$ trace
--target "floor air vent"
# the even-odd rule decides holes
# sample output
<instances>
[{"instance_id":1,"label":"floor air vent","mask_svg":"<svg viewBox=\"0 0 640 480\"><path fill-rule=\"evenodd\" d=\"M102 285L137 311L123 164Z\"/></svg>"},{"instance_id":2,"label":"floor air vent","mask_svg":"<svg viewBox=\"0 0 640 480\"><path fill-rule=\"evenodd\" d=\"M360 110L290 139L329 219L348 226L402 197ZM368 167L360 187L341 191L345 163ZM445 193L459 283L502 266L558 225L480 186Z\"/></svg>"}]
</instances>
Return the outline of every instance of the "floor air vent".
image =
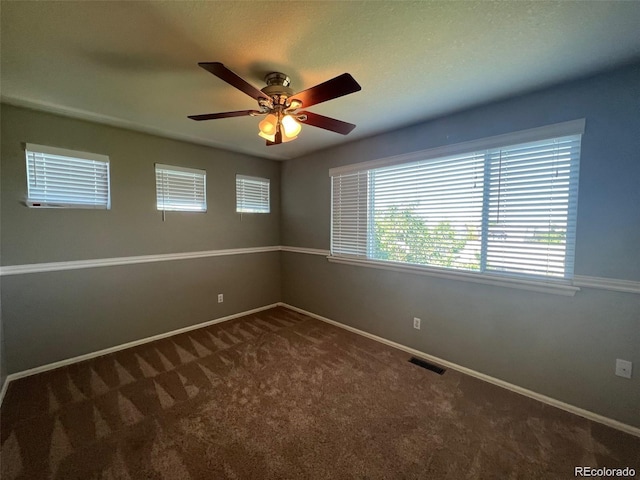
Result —
<instances>
[{"instance_id":1,"label":"floor air vent","mask_svg":"<svg viewBox=\"0 0 640 480\"><path fill-rule=\"evenodd\" d=\"M410 361L409 362L434 372L440 375L444 374L446 370L442 368L430 363L415 357L411 357Z\"/></svg>"}]
</instances>

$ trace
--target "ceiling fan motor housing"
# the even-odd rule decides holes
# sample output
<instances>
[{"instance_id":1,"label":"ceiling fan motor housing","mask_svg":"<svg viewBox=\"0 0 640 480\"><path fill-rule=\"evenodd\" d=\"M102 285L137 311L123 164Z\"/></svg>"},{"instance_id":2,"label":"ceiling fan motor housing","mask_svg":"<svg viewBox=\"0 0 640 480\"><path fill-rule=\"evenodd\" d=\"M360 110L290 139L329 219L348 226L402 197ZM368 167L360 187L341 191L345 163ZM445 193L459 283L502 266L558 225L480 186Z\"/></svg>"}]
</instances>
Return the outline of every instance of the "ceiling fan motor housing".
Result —
<instances>
[{"instance_id":1,"label":"ceiling fan motor housing","mask_svg":"<svg viewBox=\"0 0 640 480\"><path fill-rule=\"evenodd\" d=\"M265 82L267 86L261 89L262 92L272 97L277 95L286 99L294 94L293 90L289 86L291 82L289 77L285 74L280 72L273 72L265 75Z\"/></svg>"}]
</instances>

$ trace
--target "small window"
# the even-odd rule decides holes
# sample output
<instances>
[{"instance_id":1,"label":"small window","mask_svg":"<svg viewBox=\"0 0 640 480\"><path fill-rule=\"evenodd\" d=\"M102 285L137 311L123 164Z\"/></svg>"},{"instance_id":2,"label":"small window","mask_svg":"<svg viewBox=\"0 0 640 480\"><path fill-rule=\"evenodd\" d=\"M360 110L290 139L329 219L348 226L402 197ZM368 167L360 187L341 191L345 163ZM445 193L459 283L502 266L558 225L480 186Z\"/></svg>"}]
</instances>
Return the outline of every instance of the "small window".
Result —
<instances>
[{"instance_id":1,"label":"small window","mask_svg":"<svg viewBox=\"0 0 640 480\"><path fill-rule=\"evenodd\" d=\"M207 208L206 203L206 172L202 170L159 164L155 164L157 200L157 210L166 211L181 211L206 212Z\"/></svg>"},{"instance_id":2,"label":"small window","mask_svg":"<svg viewBox=\"0 0 640 480\"><path fill-rule=\"evenodd\" d=\"M247 176L243 175L236 175L236 196L237 204L236 211L239 213L270 213L270 180L265 178Z\"/></svg>"},{"instance_id":3,"label":"small window","mask_svg":"<svg viewBox=\"0 0 640 480\"><path fill-rule=\"evenodd\" d=\"M110 193L109 156L32 144L26 144L27 188L27 206L38 208L83 208L110 209Z\"/></svg>"}]
</instances>

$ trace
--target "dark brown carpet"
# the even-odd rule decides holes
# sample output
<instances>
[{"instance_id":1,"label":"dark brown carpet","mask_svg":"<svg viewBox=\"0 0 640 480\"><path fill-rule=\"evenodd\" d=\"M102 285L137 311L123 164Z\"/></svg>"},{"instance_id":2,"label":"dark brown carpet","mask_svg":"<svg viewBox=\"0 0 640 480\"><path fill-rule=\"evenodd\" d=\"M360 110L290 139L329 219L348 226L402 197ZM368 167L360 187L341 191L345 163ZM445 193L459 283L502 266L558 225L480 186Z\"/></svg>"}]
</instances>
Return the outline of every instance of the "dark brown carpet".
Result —
<instances>
[{"instance_id":1,"label":"dark brown carpet","mask_svg":"<svg viewBox=\"0 0 640 480\"><path fill-rule=\"evenodd\" d=\"M640 471L640 439L594 423L448 369L443 377L408 362L407 354L289 310L277 308L12 382L1 410L1 479L112 479L198 480L203 479L574 479L574 466L631 466Z\"/></svg>"}]
</instances>

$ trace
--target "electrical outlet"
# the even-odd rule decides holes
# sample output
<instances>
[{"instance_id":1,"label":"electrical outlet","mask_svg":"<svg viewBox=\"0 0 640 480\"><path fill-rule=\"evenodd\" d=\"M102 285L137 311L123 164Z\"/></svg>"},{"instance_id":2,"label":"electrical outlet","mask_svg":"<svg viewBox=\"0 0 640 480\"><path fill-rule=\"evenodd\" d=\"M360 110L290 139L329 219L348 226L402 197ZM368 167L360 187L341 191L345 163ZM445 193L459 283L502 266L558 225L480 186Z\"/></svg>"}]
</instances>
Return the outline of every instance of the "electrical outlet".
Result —
<instances>
[{"instance_id":1,"label":"electrical outlet","mask_svg":"<svg viewBox=\"0 0 640 480\"><path fill-rule=\"evenodd\" d=\"M631 378L632 370L632 362L620 359L616 359L616 364L615 375L626 378Z\"/></svg>"},{"instance_id":2,"label":"electrical outlet","mask_svg":"<svg viewBox=\"0 0 640 480\"><path fill-rule=\"evenodd\" d=\"M223 303L224 300L223 295L221 292L219 295L218 293L218 303Z\"/></svg>"},{"instance_id":3,"label":"electrical outlet","mask_svg":"<svg viewBox=\"0 0 640 480\"><path fill-rule=\"evenodd\" d=\"M413 320L413 325L414 329L416 329L420 330L421 326L421 319L416 317L414 317Z\"/></svg>"}]
</instances>

